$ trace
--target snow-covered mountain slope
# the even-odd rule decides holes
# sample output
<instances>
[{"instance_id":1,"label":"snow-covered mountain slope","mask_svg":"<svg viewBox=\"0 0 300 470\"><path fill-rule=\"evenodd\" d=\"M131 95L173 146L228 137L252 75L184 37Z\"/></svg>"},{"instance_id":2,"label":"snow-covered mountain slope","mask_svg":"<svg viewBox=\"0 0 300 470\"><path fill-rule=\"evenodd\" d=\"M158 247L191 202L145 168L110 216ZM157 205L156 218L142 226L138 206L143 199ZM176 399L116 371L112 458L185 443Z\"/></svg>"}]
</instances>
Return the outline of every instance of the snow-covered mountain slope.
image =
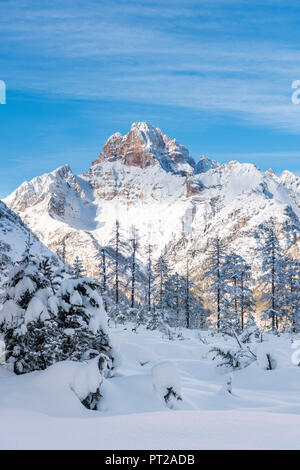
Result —
<instances>
[{"instance_id":1,"label":"snow-covered mountain slope","mask_svg":"<svg viewBox=\"0 0 300 470\"><path fill-rule=\"evenodd\" d=\"M300 178L294 174L287 170L283 172L281 176L278 180L283 186L290 190L291 196L292 198L295 202L298 208L300 208Z\"/></svg>"},{"instance_id":2,"label":"snow-covered mountain slope","mask_svg":"<svg viewBox=\"0 0 300 470\"><path fill-rule=\"evenodd\" d=\"M199 160L199 162L195 165L194 174L197 174L204 173L209 170L212 169L217 168L221 165L217 161L209 159L203 155L202 155Z\"/></svg>"},{"instance_id":3,"label":"snow-covered mountain slope","mask_svg":"<svg viewBox=\"0 0 300 470\"><path fill-rule=\"evenodd\" d=\"M64 239L67 247L67 260L72 263L77 254L82 258L89 275L97 277L98 269L96 256L101 246L109 243L113 226L118 218L124 235L128 235L132 225L137 226L141 239L141 246L150 242L154 247L154 254L158 255L167 246L175 264L182 270L186 259L186 249L193 253L193 266L198 273L206 254L209 240L217 234L248 259L255 262L258 242L254 235L260 224L273 217L277 223L281 238L286 247L292 244L298 249L300 206L300 178L286 171L279 179L272 171L262 172L252 164L243 164L233 161L223 165L202 156L197 166L190 156L188 150L166 136L158 129L145 123L134 123L126 136L116 133L109 139L100 155L87 172L79 176L75 176L68 165L23 184L5 200L6 204L21 216L25 222L51 250L56 251ZM184 233L186 242L182 243Z\"/></svg>"},{"instance_id":4,"label":"snow-covered mountain slope","mask_svg":"<svg viewBox=\"0 0 300 470\"><path fill-rule=\"evenodd\" d=\"M210 240L218 235L221 239L225 240L229 248L240 254L255 268L260 262L258 248L260 242L258 236L261 224L273 218L281 244L286 250L290 250L291 254L298 255L300 244L300 225L299 218L300 214L299 195L293 189L282 183L280 178L269 172L262 172L254 164L243 164L233 161L192 178L193 184L199 184L203 189L200 193L192 198L194 206L194 213L191 233L187 236L184 245L180 241L170 246L170 257L172 252L176 260L185 262L185 255L187 251L191 253L191 264L193 272L201 276L201 264L205 259Z\"/></svg>"},{"instance_id":5,"label":"snow-covered mountain slope","mask_svg":"<svg viewBox=\"0 0 300 470\"><path fill-rule=\"evenodd\" d=\"M98 241L94 239L93 232L97 227L96 216L98 208L93 201L93 191L87 182L73 174L69 166L65 165L52 172L33 179L31 182L25 182L10 196L6 200L7 205L17 212L33 231L53 252L57 252L65 240L67 252L67 260L72 262L78 253L84 259L84 263L93 266L92 261L99 250ZM91 267L88 272L92 275L97 275Z\"/></svg>"},{"instance_id":6,"label":"snow-covered mountain slope","mask_svg":"<svg viewBox=\"0 0 300 470\"><path fill-rule=\"evenodd\" d=\"M4 203L0 201L0 290L8 269L10 265L21 259L21 257L24 251L26 243L29 239L32 244L32 253L34 254L51 257L54 256L38 239L25 224L20 217L7 207Z\"/></svg>"}]
</instances>

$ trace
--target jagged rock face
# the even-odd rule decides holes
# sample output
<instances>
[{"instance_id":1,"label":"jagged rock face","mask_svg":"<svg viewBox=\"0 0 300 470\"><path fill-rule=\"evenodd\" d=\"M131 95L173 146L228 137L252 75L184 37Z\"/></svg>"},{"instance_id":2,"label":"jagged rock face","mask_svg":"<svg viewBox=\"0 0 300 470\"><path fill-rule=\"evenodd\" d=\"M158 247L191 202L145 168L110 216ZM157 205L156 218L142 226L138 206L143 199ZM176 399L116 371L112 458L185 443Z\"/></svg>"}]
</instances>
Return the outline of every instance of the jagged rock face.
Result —
<instances>
[{"instance_id":1,"label":"jagged rock face","mask_svg":"<svg viewBox=\"0 0 300 470\"><path fill-rule=\"evenodd\" d=\"M199 174L204 173L212 169L218 168L220 165L220 163L214 160L207 158L203 155L200 158L199 162L196 165L194 171L195 174Z\"/></svg>"},{"instance_id":2,"label":"jagged rock face","mask_svg":"<svg viewBox=\"0 0 300 470\"><path fill-rule=\"evenodd\" d=\"M264 173L251 164L243 164L234 161L224 165L212 160L202 157L197 165L190 159L188 150L166 137L160 130L145 123L134 123L128 135L115 134L109 139L101 155L93 164L89 171L76 177L69 167L65 166L24 184L5 200L6 204L19 215L51 250L57 251L64 239L67 247L67 261L73 264L76 254L80 256L89 276L98 277L99 272L97 256L102 245L108 245L115 222L118 217L124 237L128 239L131 226L135 225L139 232L142 247L150 242L153 246L153 254L155 258L167 247L178 272L185 272L186 250L193 253L192 267L196 276L201 277L201 267L206 256L210 239L218 235L229 243L229 247L246 258L249 263L259 263L257 256L258 242L253 235L261 223L273 217L276 221L278 231L283 243L287 227L293 234L293 252L298 252L300 225L300 178L286 171L279 179L272 171ZM183 231L186 237L186 245L180 245Z\"/></svg>"},{"instance_id":3,"label":"jagged rock face","mask_svg":"<svg viewBox=\"0 0 300 470\"><path fill-rule=\"evenodd\" d=\"M49 213L60 217L64 217L66 208L66 200L68 192L73 191L74 193L78 193L82 190L76 178L68 165L59 168L53 172L36 178L30 182L25 182L13 193L13 197L8 199L10 208L19 213L23 213L26 209L43 204L47 206Z\"/></svg>"},{"instance_id":4,"label":"jagged rock face","mask_svg":"<svg viewBox=\"0 0 300 470\"><path fill-rule=\"evenodd\" d=\"M195 162L189 155L187 148L177 143L176 139L171 140L170 138L163 134L161 130L146 123L133 123L130 132L124 136L119 133L114 134L106 143L100 156L93 163L94 166L104 161L113 161L120 160L125 166L134 166L142 168L148 167L159 163L166 171L187 176L193 173Z\"/></svg>"},{"instance_id":5,"label":"jagged rock face","mask_svg":"<svg viewBox=\"0 0 300 470\"><path fill-rule=\"evenodd\" d=\"M68 220L71 225L73 219L77 220L79 219L84 220L91 215L86 212L87 208L81 203L89 198L88 194L90 190L90 186L83 183L80 178L74 175L68 164L52 172L33 179L31 182L25 182L10 196L6 200L7 205L14 211L19 214L23 214L23 219L25 223L32 224L31 215L26 218L25 214L32 214L41 220L47 215L54 219L63 221Z\"/></svg>"},{"instance_id":6,"label":"jagged rock face","mask_svg":"<svg viewBox=\"0 0 300 470\"><path fill-rule=\"evenodd\" d=\"M187 193L187 197L190 197L201 194L201 193L205 188L202 182L201 181L193 180L192 178L188 178L186 182Z\"/></svg>"}]
</instances>

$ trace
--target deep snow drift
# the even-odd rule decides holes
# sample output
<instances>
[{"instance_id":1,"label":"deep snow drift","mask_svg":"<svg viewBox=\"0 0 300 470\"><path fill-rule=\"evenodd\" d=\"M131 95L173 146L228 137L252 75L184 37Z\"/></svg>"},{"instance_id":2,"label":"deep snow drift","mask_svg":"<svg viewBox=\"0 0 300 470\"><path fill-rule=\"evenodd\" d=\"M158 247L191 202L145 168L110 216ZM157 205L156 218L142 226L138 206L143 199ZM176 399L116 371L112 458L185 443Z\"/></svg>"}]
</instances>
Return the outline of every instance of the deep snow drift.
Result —
<instances>
[{"instance_id":1,"label":"deep snow drift","mask_svg":"<svg viewBox=\"0 0 300 470\"><path fill-rule=\"evenodd\" d=\"M183 330L183 339L170 341L157 332L150 332L141 327L137 334L132 332L129 326L122 326L112 330L113 342L118 346L122 363L117 369L114 378L104 380L101 388L103 397L99 411L90 411L84 408L79 399L84 388L93 386L96 371L92 364L66 362L56 364L45 371L16 376L8 372L4 366L0 366L0 419L1 425L0 448L5 449L300 449L300 420L300 369L296 366L300 360L297 339L286 334L279 337L264 335L265 342L251 345L260 359L247 368L234 372L219 367L209 351L216 345L234 346L234 341L209 333ZM171 385L182 400L173 399L166 403L163 397L164 390ZM265 370L264 352L270 352L276 364L276 370ZM232 393L228 393L228 378L232 375Z\"/></svg>"}]
</instances>

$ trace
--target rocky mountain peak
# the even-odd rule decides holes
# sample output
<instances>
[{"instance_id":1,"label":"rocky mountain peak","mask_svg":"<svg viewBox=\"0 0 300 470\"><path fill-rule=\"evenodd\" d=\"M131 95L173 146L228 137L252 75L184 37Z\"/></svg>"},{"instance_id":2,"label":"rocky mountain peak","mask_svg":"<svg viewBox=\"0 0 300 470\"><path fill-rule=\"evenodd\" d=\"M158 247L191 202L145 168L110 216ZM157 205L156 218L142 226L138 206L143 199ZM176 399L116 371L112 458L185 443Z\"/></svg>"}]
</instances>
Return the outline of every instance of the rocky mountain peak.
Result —
<instances>
[{"instance_id":1,"label":"rocky mountain peak","mask_svg":"<svg viewBox=\"0 0 300 470\"><path fill-rule=\"evenodd\" d=\"M195 167L195 174L199 174L204 173L212 169L218 168L220 165L220 163L216 161L206 157L205 155L202 155L197 163Z\"/></svg>"},{"instance_id":2,"label":"rocky mountain peak","mask_svg":"<svg viewBox=\"0 0 300 470\"><path fill-rule=\"evenodd\" d=\"M287 226L298 227L300 216L300 177L285 171L280 178L271 172L260 171L255 165L232 161L223 165L203 155L197 164L190 158L188 149L166 135L159 129L144 122L132 123L130 131L124 136L119 133L112 135L105 145L103 151L88 172L78 176L74 175L68 165L25 183L4 200L7 206L21 216L23 220L50 249L57 251L64 239L67 247L67 260L72 264L79 248L89 276L99 276L97 254L101 246L109 245L116 218L120 221L123 232L128 234L133 223L139 232L142 246L146 245L150 239L154 249L154 256L158 256L166 246L176 246L185 231L192 247L198 250L194 265L198 268L205 258L208 240L218 234L225 240L229 240L231 248L251 260L257 247L252 232L271 216L278 221L278 226L284 234ZM176 256L179 261L185 259L184 249Z\"/></svg>"},{"instance_id":3,"label":"rocky mountain peak","mask_svg":"<svg viewBox=\"0 0 300 470\"><path fill-rule=\"evenodd\" d=\"M123 137L119 132L112 135L105 144L102 152L97 159L93 162L92 166L96 165L105 161L115 161L120 160L127 166L134 166L143 168L159 164L165 171L186 176L191 175L194 170L195 164L194 160L190 157L188 149L182 145L178 144L177 139L171 139L159 129L145 122L134 122L129 132Z\"/></svg>"}]
</instances>

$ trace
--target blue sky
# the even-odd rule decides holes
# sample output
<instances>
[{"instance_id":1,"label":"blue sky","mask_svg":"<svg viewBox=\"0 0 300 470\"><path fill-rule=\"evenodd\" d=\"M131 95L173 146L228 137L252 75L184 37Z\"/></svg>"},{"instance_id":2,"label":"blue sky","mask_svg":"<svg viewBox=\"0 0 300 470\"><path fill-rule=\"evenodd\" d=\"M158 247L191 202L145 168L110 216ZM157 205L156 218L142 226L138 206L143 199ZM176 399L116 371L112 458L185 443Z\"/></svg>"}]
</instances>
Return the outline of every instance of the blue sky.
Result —
<instances>
[{"instance_id":1,"label":"blue sky","mask_svg":"<svg viewBox=\"0 0 300 470\"><path fill-rule=\"evenodd\" d=\"M300 107L291 103L292 81L300 78L300 43L299 34L300 4L294 1L222 0L42 0L0 0L0 80L5 80L7 88L7 105L0 105L0 197L7 195L23 181L67 163L78 173L87 170L109 136L116 131L127 133L133 121L148 121L187 146L195 159L204 154L224 162L232 159L253 162L263 169L274 168L278 173L286 168L300 174Z\"/></svg>"}]
</instances>

